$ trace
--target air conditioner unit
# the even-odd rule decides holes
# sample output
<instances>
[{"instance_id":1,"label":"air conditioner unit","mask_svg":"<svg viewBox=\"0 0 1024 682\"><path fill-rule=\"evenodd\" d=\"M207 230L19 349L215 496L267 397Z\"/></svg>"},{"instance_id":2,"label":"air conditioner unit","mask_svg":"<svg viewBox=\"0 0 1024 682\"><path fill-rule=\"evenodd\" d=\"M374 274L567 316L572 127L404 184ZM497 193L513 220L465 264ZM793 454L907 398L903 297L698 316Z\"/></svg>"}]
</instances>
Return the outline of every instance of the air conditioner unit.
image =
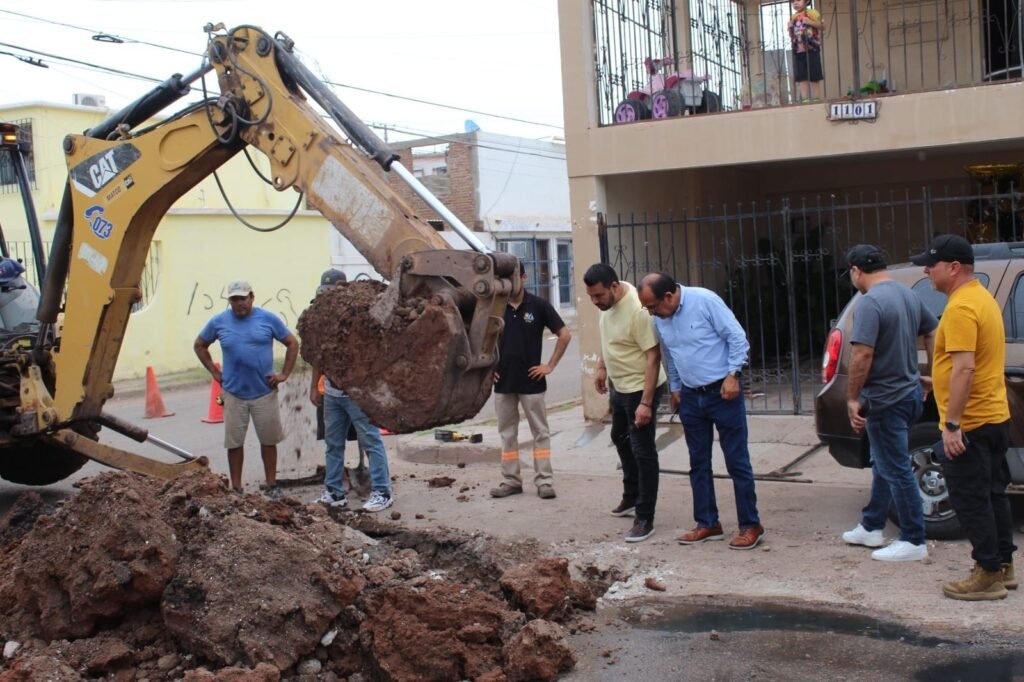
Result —
<instances>
[{"instance_id":1,"label":"air conditioner unit","mask_svg":"<svg viewBox=\"0 0 1024 682\"><path fill-rule=\"evenodd\" d=\"M74 104L78 105L96 107L105 107L105 97L101 95L75 93L73 97Z\"/></svg>"}]
</instances>

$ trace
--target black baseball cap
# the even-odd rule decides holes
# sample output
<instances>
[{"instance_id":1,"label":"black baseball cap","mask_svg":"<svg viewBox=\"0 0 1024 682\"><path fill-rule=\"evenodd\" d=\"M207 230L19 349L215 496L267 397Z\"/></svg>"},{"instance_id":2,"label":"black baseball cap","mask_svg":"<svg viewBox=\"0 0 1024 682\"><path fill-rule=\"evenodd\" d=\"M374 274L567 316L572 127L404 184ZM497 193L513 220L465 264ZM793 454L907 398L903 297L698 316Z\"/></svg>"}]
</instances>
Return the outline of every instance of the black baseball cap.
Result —
<instances>
[{"instance_id":1,"label":"black baseball cap","mask_svg":"<svg viewBox=\"0 0 1024 682\"><path fill-rule=\"evenodd\" d=\"M941 262L958 262L971 265L975 262L973 248L967 240L957 235L948 234L935 237L927 249L922 253L911 258L912 264L929 267Z\"/></svg>"},{"instance_id":2,"label":"black baseball cap","mask_svg":"<svg viewBox=\"0 0 1024 682\"><path fill-rule=\"evenodd\" d=\"M848 251L846 260L849 267L858 267L862 272L869 273L884 269L887 265L884 254L875 246L867 244L858 244Z\"/></svg>"},{"instance_id":3,"label":"black baseball cap","mask_svg":"<svg viewBox=\"0 0 1024 682\"><path fill-rule=\"evenodd\" d=\"M337 269L333 268L323 272L320 279L320 283L315 294L319 295L325 291L340 283L345 283L347 278L344 272Z\"/></svg>"}]
</instances>

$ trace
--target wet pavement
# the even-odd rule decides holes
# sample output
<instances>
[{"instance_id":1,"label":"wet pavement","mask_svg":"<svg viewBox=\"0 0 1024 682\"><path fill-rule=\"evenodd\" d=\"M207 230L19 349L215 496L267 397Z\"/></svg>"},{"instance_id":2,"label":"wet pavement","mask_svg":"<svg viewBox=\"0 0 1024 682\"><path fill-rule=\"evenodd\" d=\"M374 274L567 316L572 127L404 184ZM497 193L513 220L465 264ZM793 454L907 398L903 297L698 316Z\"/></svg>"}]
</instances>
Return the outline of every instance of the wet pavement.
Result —
<instances>
[{"instance_id":1,"label":"wet pavement","mask_svg":"<svg viewBox=\"0 0 1024 682\"><path fill-rule=\"evenodd\" d=\"M565 680L858 680L926 680L930 682L1018 679L1024 672L1024 656L1020 652L1020 640L986 638L979 641L958 641L947 636L915 630L904 625L856 613L774 603L720 603L712 599L698 603L645 602L603 612L596 632L574 634L571 640L579 655L578 666Z\"/></svg>"}]
</instances>

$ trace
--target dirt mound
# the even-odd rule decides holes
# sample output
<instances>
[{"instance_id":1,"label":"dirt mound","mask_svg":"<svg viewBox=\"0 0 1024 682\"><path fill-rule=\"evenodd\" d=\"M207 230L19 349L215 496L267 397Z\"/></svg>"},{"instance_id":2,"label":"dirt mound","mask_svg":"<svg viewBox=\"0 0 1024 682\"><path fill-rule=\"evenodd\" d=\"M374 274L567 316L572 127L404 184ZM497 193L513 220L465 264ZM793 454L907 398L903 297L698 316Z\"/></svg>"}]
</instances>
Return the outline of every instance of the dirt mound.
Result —
<instances>
[{"instance_id":1,"label":"dirt mound","mask_svg":"<svg viewBox=\"0 0 1024 682\"><path fill-rule=\"evenodd\" d=\"M218 538L216 542L193 541L183 555L179 570L164 592L161 609L168 630L186 649L220 665L271 663L280 669L290 668L301 656L311 651L342 607L352 603L366 582L350 565L338 566L333 557L324 557L315 547L279 528L236 515L211 523L208 536Z\"/></svg>"},{"instance_id":2,"label":"dirt mound","mask_svg":"<svg viewBox=\"0 0 1024 682\"><path fill-rule=\"evenodd\" d=\"M302 679L334 679L356 675L385 680L550 679L572 662L556 625L539 620L525 627L527 615L509 606L495 577L510 567L507 557L524 555L479 534L464 536L449 531L413 532L380 520L369 531L376 539L344 523L361 515L309 505L229 492L225 480L207 471L193 471L166 483L123 472L106 473L83 482L80 492L47 515L37 499L25 498L0 525L22 535L0 548L0 634L15 653L0 664L0 682L43 679L70 680L97 678L204 681ZM516 581L515 603L530 604L531 616L543 609L560 618L569 616L571 597L527 598L531 585ZM550 564L549 581L572 592L563 562Z\"/></svg>"},{"instance_id":3,"label":"dirt mound","mask_svg":"<svg viewBox=\"0 0 1024 682\"><path fill-rule=\"evenodd\" d=\"M158 603L175 570L180 549L173 527L164 520L153 503L161 483L133 474L104 474L82 485L81 492L54 515L42 517L0 565L0 614L19 631L51 639L86 637L92 634L100 621L119 618L129 611Z\"/></svg>"},{"instance_id":4,"label":"dirt mound","mask_svg":"<svg viewBox=\"0 0 1024 682\"><path fill-rule=\"evenodd\" d=\"M568 617L575 609L594 610L596 606L596 599L586 586L570 578L567 559L562 558L543 558L530 563L513 567L504 572L498 582L511 603L532 617L560 621Z\"/></svg>"},{"instance_id":5,"label":"dirt mound","mask_svg":"<svg viewBox=\"0 0 1024 682\"><path fill-rule=\"evenodd\" d=\"M420 587L400 587L384 589L366 600L369 617L360 627L360 639L373 658L377 672L382 679L394 681L416 679L445 680L476 679L488 674L501 673L503 634L514 634L523 624L523 617L508 610L507 605L495 598L457 583L430 582Z\"/></svg>"},{"instance_id":6,"label":"dirt mound","mask_svg":"<svg viewBox=\"0 0 1024 682\"><path fill-rule=\"evenodd\" d=\"M39 516L53 512L54 507L46 503L38 493L28 492L19 496L12 507L0 520L0 547L5 547L19 540L31 530Z\"/></svg>"},{"instance_id":7,"label":"dirt mound","mask_svg":"<svg viewBox=\"0 0 1024 682\"><path fill-rule=\"evenodd\" d=\"M533 620L520 630L505 647L504 654L506 663L505 670L509 682L548 681L557 680L561 672L571 670L575 664L575 657L565 640L563 631L557 624L542 620Z\"/></svg>"},{"instance_id":8,"label":"dirt mound","mask_svg":"<svg viewBox=\"0 0 1024 682\"><path fill-rule=\"evenodd\" d=\"M465 420L475 415L489 396L489 386L485 386L476 404L461 406L454 414L448 403L453 392L452 379L445 371L454 367L457 355L468 365L469 349L460 314L452 302L417 298L401 301L389 300L386 285L375 281L358 281L338 285L318 296L299 318L297 329L301 338L301 353L306 362L321 369L334 385L342 387L375 423L396 433L406 433Z\"/></svg>"}]
</instances>

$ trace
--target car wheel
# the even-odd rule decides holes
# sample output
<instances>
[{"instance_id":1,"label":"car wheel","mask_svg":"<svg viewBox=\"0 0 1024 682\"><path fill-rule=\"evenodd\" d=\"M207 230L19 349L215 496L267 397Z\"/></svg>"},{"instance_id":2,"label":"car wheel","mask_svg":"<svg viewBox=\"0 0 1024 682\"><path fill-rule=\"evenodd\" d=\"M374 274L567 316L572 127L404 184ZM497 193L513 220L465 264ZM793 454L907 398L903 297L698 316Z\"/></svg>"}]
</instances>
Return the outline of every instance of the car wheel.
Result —
<instances>
[{"instance_id":1,"label":"car wheel","mask_svg":"<svg viewBox=\"0 0 1024 682\"><path fill-rule=\"evenodd\" d=\"M912 427L909 434L909 446L913 472L922 501L926 535L929 539L948 540L962 538L964 534L951 505L944 475L940 463L936 460L932 446L940 439L940 432L936 423L919 423ZM898 523L894 505L889 514L891 520Z\"/></svg>"}]
</instances>

